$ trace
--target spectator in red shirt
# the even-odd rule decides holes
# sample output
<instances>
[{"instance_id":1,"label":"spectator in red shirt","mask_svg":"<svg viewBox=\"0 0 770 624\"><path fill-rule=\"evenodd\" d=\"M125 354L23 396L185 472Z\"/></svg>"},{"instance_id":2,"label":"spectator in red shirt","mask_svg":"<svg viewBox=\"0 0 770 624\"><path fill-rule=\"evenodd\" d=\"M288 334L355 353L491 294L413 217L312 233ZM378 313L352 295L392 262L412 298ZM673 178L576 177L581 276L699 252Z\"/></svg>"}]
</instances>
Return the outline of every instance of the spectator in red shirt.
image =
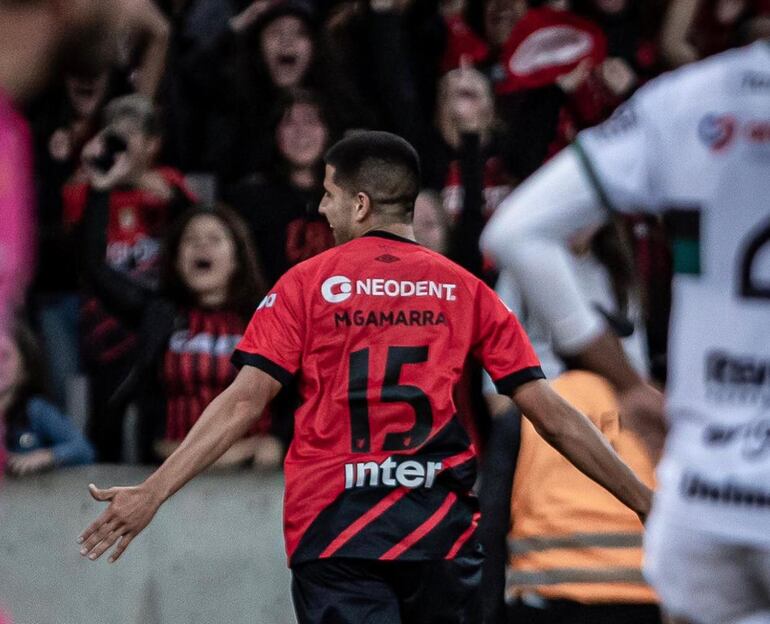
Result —
<instances>
[{"instance_id":1,"label":"spectator in red shirt","mask_svg":"<svg viewBox=\"0 0 770 624\"><path fill-rule=\"evenodd\" d=\"M160 242L168 223L192 202L192 196L186 188L181 173L177 170L155 166L154 161L160 147L160 132L153 104L146 97L134 94L113 100L105 109L105 127L86 146L83 153L84 167L81 178L89 171L108 171L119 161L126 170L119 185L109 190L109 218L106 227L106 248L104 261L113 269L148 287L158 286ZM106 312L98 296L84 300L81 312L81 330L83 365L91 380L91 406L90 435L96 447L100 461L120 462L122 445L122 415L109 412L106 408L108 399L128 372L136 346L136 334L120 320ZM64 188L64 222L74 225L80 222L89 196L93 190L89 181L71 184Z\"/></svg>"}]
</instances>

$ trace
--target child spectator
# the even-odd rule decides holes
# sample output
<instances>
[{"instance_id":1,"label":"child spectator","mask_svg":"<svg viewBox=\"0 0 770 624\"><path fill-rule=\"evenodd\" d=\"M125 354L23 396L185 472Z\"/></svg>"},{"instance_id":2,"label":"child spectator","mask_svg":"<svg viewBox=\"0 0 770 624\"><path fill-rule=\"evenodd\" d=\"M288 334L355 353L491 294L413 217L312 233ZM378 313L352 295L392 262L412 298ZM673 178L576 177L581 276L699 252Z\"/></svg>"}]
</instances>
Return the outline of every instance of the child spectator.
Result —
<instances>
[{"instance_id":1,"label":"child spectator","mask_svg":"<svg viewBox=\"0 0 770 624\"><path fill-rule=\"evenodd\" d=\"M83 150L84 168L81 177L96 169L110 170L118 161L124 169L120 185L109 190L109 220L105 227L106 245L103 259L114 269L149 287L157 285L160 241L170 221L192 202L192 197L185 187L181 173L174 169L155 166L154 162L160 146L160 130L152 101L143 96L135 94L112 100L105 110L105 127ZM108 419L107 401L127 373L136 347L136 335L117 318L107 313L99 298L90 297L84 301L81 312L81 327L83 364L91 380L91 412L90 433L101 461L112 462L120 461L122 446L122 416L114 413ZM64 221L73 226L81 221L84 208L92 190L89 180L68 185L64 190Z\"/></svg>"},{"instance_id":2,"label":"child spectator","mask_svg":"<svg viewBox=\"0 0 770 624\"><path fill-rule=\"evenodd\" d=\"M27 327L17 321L13 330L0 334L0 409L5 425L5 444L8 453L7 471L14 476L24 476L59 467L90 463L95 457L91 446L68 418L44 398L42 360L36 339Z\"/></svg>"}]
</instances>

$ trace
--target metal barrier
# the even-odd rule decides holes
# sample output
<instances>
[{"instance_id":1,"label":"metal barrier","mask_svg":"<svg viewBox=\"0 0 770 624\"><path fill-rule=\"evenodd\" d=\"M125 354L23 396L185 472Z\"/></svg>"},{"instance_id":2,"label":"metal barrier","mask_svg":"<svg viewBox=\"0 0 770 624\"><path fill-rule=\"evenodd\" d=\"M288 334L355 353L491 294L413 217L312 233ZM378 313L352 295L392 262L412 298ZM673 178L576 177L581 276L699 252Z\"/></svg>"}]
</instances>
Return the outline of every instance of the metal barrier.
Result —
<instances>
[{"instance_id":1,"label":"metal barrier","mask_svg":"<svg viewBox=\"0 0 770 624\"><path fill-rule=\"evenodd\" d=\"M91 481L100 487L136 484L148 475L149 469L133 466L97 465L66 470L21 480L6 479L0 491L0 604L11 613L15 624L291 624L295 622L290 600L290 575L286 566L281 526L283 477L246 471L234 473L209 473L199 476L169 500L116 564L109 564L105 555L95 563L80 557L77 536L106 506L91 499L86 486Z\"/></svg>"}]
</instances>

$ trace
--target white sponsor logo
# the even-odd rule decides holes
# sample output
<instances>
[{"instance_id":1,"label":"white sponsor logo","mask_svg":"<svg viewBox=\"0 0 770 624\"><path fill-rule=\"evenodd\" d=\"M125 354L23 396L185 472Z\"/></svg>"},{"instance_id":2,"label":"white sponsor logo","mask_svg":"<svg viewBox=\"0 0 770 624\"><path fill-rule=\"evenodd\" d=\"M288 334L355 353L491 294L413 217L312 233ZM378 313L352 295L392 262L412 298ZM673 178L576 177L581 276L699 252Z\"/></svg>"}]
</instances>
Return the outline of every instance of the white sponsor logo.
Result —
<instances>
[{"instance_id":1,"label":"white sponsor logo","mask_svg":"<svg viewBox=\"0 0 770 624\"><path fill-rule=\"evenodd\" d=\"M241 335L221 335L217 336L207 333L200 333L191 336L189 330L181 330L172 334L169 343L169 348L171 352L178 353L186 353L209 354L216 356L227 356L231 354L241 339Z\"/></svg>"},{"instance_id":2,"label":"white sponsor logo","mask_svg":"<svg viewBox=\"0 0 770 624\"><path fill-rule=\"evenodd\" d=\"M555 25L539 29L530 35L520 44L510 60L509 67L512 73L516 75L528 75L552 66L576 62L584 55L590 52L593 42L590 34L569 25Z\"/></svg>"},{"instance_id":3,"label":"white sponsor logo","mask_svg":"<svg viewBox=\"0 0 770 624\"><path fill-rule=\"evenodd\" d=\"M456 284L440 283L427 280L419 281L398 280L381 278L369 278L362 280L356 280L355 287L350 279L344 276L334 276L325 280L321 287L322 296L328 303L340 303L350 298L353 294L380 297L430 297L450 301L455 301Z\"/></svg>"},{"instance_id":4,"label":"white sponsor logo","mask_svg":"<svg viewBox=\"0 0 770 624\"><path fill-rule=\"evenodd\" d=\"M271 293L264 298L259 305L257 309L258 310L265 308L271 308L275 304L277 297L277 293Z\"/></svg>"},{"instance_id":5,"label":"white sponsor logo","mask_svg":"<svg viewBox=\"0 0 770 624\"><path fill-rule=\"evenodd\" d=\"M352 287L350 278L342 276L334 276L325 280L321 287L321 293L325 300L330 303L338 303L346 300L352 295Z\"/></svg>"},{"instance_id":6,"label":"white sponsor logo","mask_svg":"<svg viewBox=\"0 0 770 624\"><path fill-rule=\"evenodd\" d=\"M421 487L432 488L436 477L442 468L441 462L428 461L424 463L414 460L408 460L398 463L391 456L379 464L373 461L352 463L345 464L345 488L350 489L360 487L377 487L381 485L392 487L401 486L412 489Z\"/></svg>"}]
</instances>

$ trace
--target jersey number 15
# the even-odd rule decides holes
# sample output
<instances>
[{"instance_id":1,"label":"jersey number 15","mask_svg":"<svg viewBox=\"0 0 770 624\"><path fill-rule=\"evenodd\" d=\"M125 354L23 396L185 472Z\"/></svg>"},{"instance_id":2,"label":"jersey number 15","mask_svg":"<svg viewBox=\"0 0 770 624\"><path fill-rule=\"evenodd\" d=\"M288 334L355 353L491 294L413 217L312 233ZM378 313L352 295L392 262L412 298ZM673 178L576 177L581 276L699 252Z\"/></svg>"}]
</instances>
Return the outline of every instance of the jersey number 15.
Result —
<instances>
[{"instance_id":1,"label":"jersey number 15","mask_svg":"<svg viewBox=\"0 0 770 624\"><path fill-rule=\"evenodd\" d=\"M428 359L428 346L392 346L388 348L385 377L379 400L384 403L407 403L413 408L415 415L415 422L413 427L407 431L388 433L385 437L382 451L403 451L419 447L429 436L433 425L433 415L429 397L419 388L412 385L398 384L402 367L406 365L425 363ZM351 422L351 451L357 453L367 453L371 451L371 438L369 412L369 403L367 397L369 381L369 347L349 354L349 371L348 399Z\"/></svg>"}]
</instances>

